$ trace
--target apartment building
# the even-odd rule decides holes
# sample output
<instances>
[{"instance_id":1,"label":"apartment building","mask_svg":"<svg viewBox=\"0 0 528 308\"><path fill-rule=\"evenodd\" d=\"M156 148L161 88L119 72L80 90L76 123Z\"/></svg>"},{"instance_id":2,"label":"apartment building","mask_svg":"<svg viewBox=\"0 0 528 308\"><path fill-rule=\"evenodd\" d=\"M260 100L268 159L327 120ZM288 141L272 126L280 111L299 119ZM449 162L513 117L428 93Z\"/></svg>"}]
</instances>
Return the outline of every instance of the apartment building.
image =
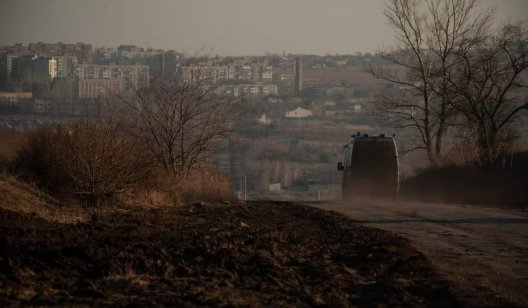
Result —
<instances>
[{"instance_id":1,"label":"apartment building","mask_svg":"<svg viewBox=\"0 0 528 308\"><path fill-rule=\"evenodd\" d=\"M79 63L91 63L92 57L92 46L89 44L80 43L72 44L66 44L61 42L55 43L47 43L39 42L37 43L32 43L28 44L28 49L31 54L50 57L53 56L65 56L63 55L75 56Z\"/></svg>"},{"instance_id":2,"label":"apartment building","mask_svg":"<svg viewBox=\"0 0 528 308\"><path fill-rule=\"evenodd\" d=\"M13 71L17 69L15 67L18 61L20 70L20 63L25 62L26 58L41 59L52 58L53 60L46 65L48 69L47 75L52 79L57 78L62 78L72 76L76 76L76 69L77 63L91 63L92 53L91 45L82 43L72 44L57 43L49 44L40 42L38 43L31 43L26 46L21 44L17 44L10 46L0 46L0 55L5 58L5 67L0 67L0 73L5 76L6 80L10 81ZM40 73L39 80L45 80L44 76ZM39 63L39 66L43 67L42 63Z\"/></svg>"},{"instance_id":3,"label":"apartment building","mask_svg":"<svg viewBox=\"0 0 528 308\"><path fill-rule=\"evenodd\" d=\"M272 96L278 94L278 87L274 84L270 84L257 83L253 84L246 84L228 85L224 85L219 88L218 92L223 95L238 97L249 96Z\"/></svg>"},{"instance_id":4,"label":"apartment building","mask_svg":"<svg viewBox=\"0 0 528 308\"><path fill-rule=\"evenodd\" d=\"M50 62L51 59L46 57L36 57L31 60L32 80L31 80L33 84L39 84L48 85L52 78L50 73L51 71L50 65L56 64L56 62ZM24 64L23 61L20 66L18 66L17 70L20 70L21 66L22 68Z\"/></svg>"},{"instance_id":5,"label":"apartment building","mask_svg":"<svg viewBox=\"0 0 528 308\"><path fill-rule=\"evenodd\" d=\"M79 98L95 98L103 96L111 95L112 93L128 91L132 87L138 89L149 86L149 67L146 65L105 65L83 64L79 66Z\"/></svg>"},{"instance_id":6,"label":"apartment building","mask_svg":"<svg viewBox=\"0 0 528 308\"><path fill-rule=\"evenodd\" d=\"M57 78L63 78L77 76L78 72L77 74L78 64L77 57L68 55L63 55L65 56L58 56L54 58L57 62Z\"/></svg>"},{"instance_id":7,"label":"apartment building","mask_svg":"<svg viewBox=\"0 0 528 308\"><path fill-rule=\"evenodd\" d=\"M243 83L252 82L267 83L271 83L273 78L273 67L264 63L255 63L236 62L228 64L197 64L186 67L185 72L189 75L208 80L214 83L233 81Z\"/></svg>"},{"instance_id":8,"label":"apartment building","mask_svg":"<svg viewBox=\"0 0 528 308\"><path fill-rule=\"evenodd\" d=\"M52 58L48 60L48 71L51 79L53 79L57 78L57 60L54 58Z\"/></svg>"}]
</instances>

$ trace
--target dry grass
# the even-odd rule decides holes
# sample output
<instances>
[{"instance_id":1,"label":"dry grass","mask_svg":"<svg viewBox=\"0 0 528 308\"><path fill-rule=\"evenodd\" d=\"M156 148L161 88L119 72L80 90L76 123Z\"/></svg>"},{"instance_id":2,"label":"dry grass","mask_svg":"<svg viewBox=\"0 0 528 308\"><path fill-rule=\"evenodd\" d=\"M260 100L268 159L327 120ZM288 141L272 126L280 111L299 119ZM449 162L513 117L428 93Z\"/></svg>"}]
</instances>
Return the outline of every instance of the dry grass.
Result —
<instances>
[{"instance_id":1,"label":"dry grass","mask_svg":"<svg viewBox=\"0 0 528 308\"><path fill-rule=\"evenodd\" d=\"M5 174L0 174L0 208L12 211L26 214L35 215L45 220L61 223L76 223L88 221L91 215L88 211L78 206L65 206L55 199L39 190L35 187L31 185L18 180L13 176Z\"/></svg>"},{"instance_id":2,"label":"dry grass","mask_svg":"<svg viewBox=\"0 0 528 308\"><path fill-rule=\"evenodd\" d=\"M20 132L14 132L10 131L0 130L0 157L5 157L10 158L14 156L16 152L24 142L25 135Z\"/></svg>"},{"instance_id":3,"label":"dry grass","mask_svg":"<svg viewBox=\"0 0 528 308\"><path fill-rule=\"evenodd\" d=\"M139 191L132 195L123 196L117 200L110 206L105 206L100 208L84 207L73 201L67 203L61 202L44 193L34 186L19 180L11 175L0 173L0 208L11 211L36 216L47 221L67 224L82 223L90 221L97 217L105 216L115 212L125 212L138 207L158 208L168 206L178 206L195 202L236 202L229 181L223 175L213 172L206 172L193 175L186 180L179 181L174 184L170 185L174 181L169 181L164 185L164 189L156 189Z\"/></svg>"},{"instance_id":4,"label":"dry grass","mask_svg":"<svg viewBox=\"0 0 528 308\"><path fill-rule=\"evenodd\" d=\"M160 175L158 179L158 183L154 185L152 189L140 191L133 195L126 198L125 203L136 204L151 207L175 206L198 202L236 202L229 179L219 172L215 170L196 170L186 178L176 178L169 176Z\"/></svg>"},{"instance_id":5,"label":"dry grass","mask_svg":"<svg viewBox=\"0 0 528 308\"><path fill-rule=\"evenodd\" d=\"M0 130L0 172L9 170L12 162L17 152L23 144L25 139L25 135L20 132L15 132L3 130Z\"/></svg>"},{"instance_id":6,"label":"dry grass","mask_svg":"<svg viewBox=\"0 0 528 308\"><path fill-rule=\"evenodd\" d=\"M5 172L9 169L7 166L11 166L14 159L17 153L23 146L27 139L27 133L0 130L0 208L20 213L34 215L47 221L70 224L85 222L90 220L95 210L83 208L76 204L68 202L67 205L40 190L34 185L18 179L14 176Z\"/></svg>"},{"instance_id":7,"label":"dry grass","mask_svg":"<svg viewBox=\"0 0 528 308\"><path fill-rule=\"evenodd\" d=\"M219 200L226 201L232 201L234 197L232 191L231 185L228 179L223 175L214 171L197 171L186 179L178 182L175 187L176 190L179 194L183 202L208 201L215 201Z\"/></svg>"},{"instance_id":8,"label":"dry grass","mask_svg":"<svg viewBox=\"0 0 528 308\"><path fill-rule=\"evenodd\" d=\"M57 200L41 191L33 185L24 182L11 175L4 173L0 169L0 208L12 211L26 214L35 215L45 220L60 223L77 223L89 220L90 214L85 210L77 206L64 206ZM0 168L5 167L15 157L16 153L21 147L26 139L26 134L19 132L13 132L0 130Z\"/></svg>"}]
</instances>

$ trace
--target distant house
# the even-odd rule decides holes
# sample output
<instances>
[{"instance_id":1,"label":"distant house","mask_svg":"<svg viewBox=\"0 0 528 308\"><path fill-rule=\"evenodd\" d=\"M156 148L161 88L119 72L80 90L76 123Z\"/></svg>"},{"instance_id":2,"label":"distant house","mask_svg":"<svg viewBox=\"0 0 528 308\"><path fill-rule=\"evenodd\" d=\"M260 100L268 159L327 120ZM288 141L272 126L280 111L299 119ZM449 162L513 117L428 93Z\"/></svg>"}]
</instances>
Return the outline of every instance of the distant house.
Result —
<instances>
[{"instance_id":1,"label":"distant house","mask_svg":"<svg viewBox=\"0 0 528 308\"><path fill-rule=\"evenodd\" d=\"M265 125L270 125L271 123L271 119L268 119L266 116L266 114L262 114L262 116L258 119L260 120L258 120L260 124Z\"/></svg>"},{"instance_id":2,"label":"distant house","mask_svg":"<svg viewBox=\"0 0 528 308\"><path fill-rule=\"evenodd\" d=\"M50 100L36 99L33 104L33 109L35 112L42 113L49 112L50 110Z\"/></svg>"},{"instance_id":3,"label":"distant house","mask_svg":"<svg viewBox=\"0 0 528 308\"><path fill-rule=\"evenodd\" d=\"M282 100L277 98L270 98L272 97L268 98L268 103L274 105L281 104L282 102Z\"/></svg>"},{"instance_id":4,"label":"distant house","mask_svg":"<svg viewBox=\"0 0 528 308\"><path fill-rule=\"evenodd\" d=\"M0 92L0 104L10 105L13 106L18 105L21 101L26 100L32 99L32 93L30 92Z\"/></svg>"},{"instance_id":5,"label":"distant house","mask_svg":"<svg viewBox=\"0 0 528 308\"><path fill-rule=\"evenodd\" d=\"M312 111L307 109L301 108L303 107L299 107L291 111L287 111L286 113L286 117L289 118L301 118L308 117L312 116Z\"/></svg>"},{"instance_id":6,"label":"distant house","mask_svg":"<svg viewBox=\"0 0 528 308\"><path fill-rule=\"evenodd\" d=\"M332 100L327 100L324 102L324 106L329 107L331 107L336 106L336 102Z\"/></svg>"},{"instance_id":7,"label":"distant house","mask_svg":"<svg viewBox=\"0 0 528 308\"><path fill-rule=\"evenodd\" d=\"M280 192L282 188L281 185L281 183L274 183L269 185L269 191L272 192Z\"/></svg>"},{"instance_id":8,"label":"distant house","mask_svg":"<svg viewBox=\"0 0 528 308\"><path fill-rule=\"evenodd\" d=\"M283 81L290 81L292 79L292 75L290 74L280 74L280 80Z\"/></svg>"}]
</instances>

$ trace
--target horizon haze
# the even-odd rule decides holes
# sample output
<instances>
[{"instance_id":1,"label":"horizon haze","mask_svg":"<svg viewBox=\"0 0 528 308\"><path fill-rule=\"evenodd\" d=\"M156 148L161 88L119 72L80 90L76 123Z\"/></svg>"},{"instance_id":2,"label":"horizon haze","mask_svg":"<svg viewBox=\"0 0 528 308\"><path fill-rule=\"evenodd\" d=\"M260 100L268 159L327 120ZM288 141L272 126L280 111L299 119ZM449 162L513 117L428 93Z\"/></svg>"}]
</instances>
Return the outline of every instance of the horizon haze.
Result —
<instances>
[{"instance_id":1,"label":"horizon haze","mask_svg":"<svg viewBox=\"0 0 528 308\"><path fill-rule=\"evenodd\" d=\"M208 0L178 1L160 0L147 2L139 0L96 0L90 1L68 0L3 0L0 4L0 46L18 43L42 42L89 43L96 47L116 47L122 44L129 44L145 47L177 50L192 54L202 49L214 55L262 55L266 53L318 54L353 54L359 52L373 52L385 45L391 45L394 41L394 34L383 15L385 0L364 1L354 0L298 0L284 1L228 0L220 1ZM518 0L507 0L503 1L483 0L481 8L486 9L496 6L496 21L500 23L506 20L528 19L528 1Z\"/></svg>"}]
</instances>

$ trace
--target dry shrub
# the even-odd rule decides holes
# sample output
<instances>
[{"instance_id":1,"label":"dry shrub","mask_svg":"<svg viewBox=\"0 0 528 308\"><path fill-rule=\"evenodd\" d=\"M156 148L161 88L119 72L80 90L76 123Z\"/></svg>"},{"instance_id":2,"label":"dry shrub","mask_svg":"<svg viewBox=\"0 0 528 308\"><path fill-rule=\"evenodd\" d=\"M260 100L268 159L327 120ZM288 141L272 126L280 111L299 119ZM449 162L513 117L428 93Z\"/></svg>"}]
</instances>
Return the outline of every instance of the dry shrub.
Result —
<instances>
[{"instance_id":1,"label":"dry shrub","mask_svg":"<svg viewBox=\"0 0 528 308\"><path fill-rule=\"evenodd\" d=\"M59 159L59 150L56 144L56 138L51 128L44 128L27 135L26 140L20 149L16 153L13 164L15 174L19 177L45 190L52 191L56 182L58 182L62 171L60 169L61 165L57 163Z\"/></svg>"},{"instance_id":2,"label":"dry shrub","mask_svg":"<svg viewBox=\"0 0 528 308\"><path fill-rule=\"evenodd\" d=\"M14 164L15 171L21 178L34 183L40 188L60 198L74 198L85 202L90 205L94 205L130 190L143 183L151 177L152 159L147 149L140 143L130 137L119 123L87 121L42 129L29 135L24 145L17 153Z\"/></svg>"},{"instance_id":3,"label":"dry shrub","mask_svg":"<svg viewBox=\"0 0 528 308\"><path fill-rule=\"evenodd\" d=\"M173 189L184 203L199 201L233 201L234 197L230 181L226 176L215 170L201 170L199 169L194 171L188 176L178 181L177 182Z\"/></svg>"},{"instance_id":4,"label":"dry shrub","mask_svg":"<svg viewBox=\"0 0 528 308\"><path fill-rule=\"evenodd\" d=\"M176 177L161 172L153 189L141 191L135 197L135 201L141 204L155 207L169 205L178 205L187 204L195 202L235 202L236 198L233 193L230 181L224 174L214 169L209 168L205 169L195 169L187 176Z\"/></svg>"}]
</instances>

